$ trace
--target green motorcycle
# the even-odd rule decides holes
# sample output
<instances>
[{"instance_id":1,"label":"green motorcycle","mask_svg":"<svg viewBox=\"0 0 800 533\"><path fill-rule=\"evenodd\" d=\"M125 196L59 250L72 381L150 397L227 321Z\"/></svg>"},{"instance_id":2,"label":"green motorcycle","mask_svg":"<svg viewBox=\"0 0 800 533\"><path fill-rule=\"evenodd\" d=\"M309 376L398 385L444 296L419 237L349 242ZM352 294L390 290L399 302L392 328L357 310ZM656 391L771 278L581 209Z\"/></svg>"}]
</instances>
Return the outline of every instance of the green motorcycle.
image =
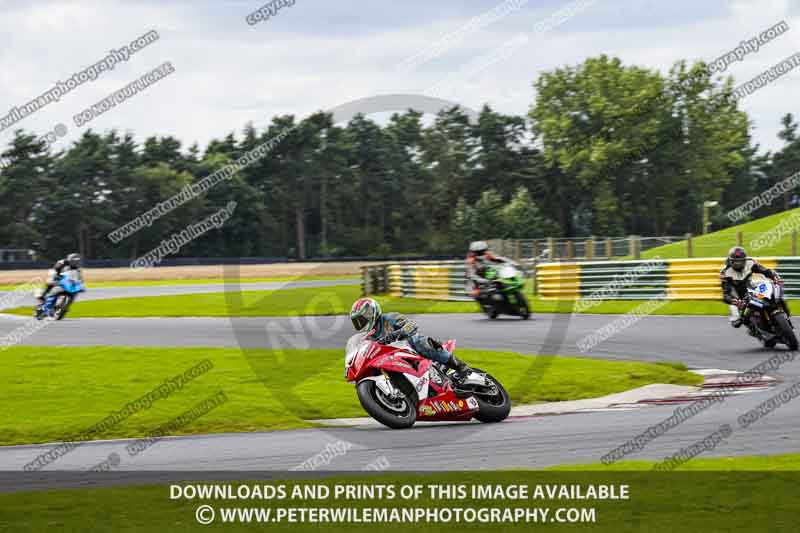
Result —
<instances>
[{"instance_id":1,"label":"green motorcycle","mask_svg":"<svg viewBox=\"0 0 800 533\"><path fill-rule=\"evenodd\" d=\"M525 279L523 274L516 265L508 263L501 265L487 267L482 276L487 280L479 285L480 292L477 300L482 309L490 319L495 319L501 313L528 319L530 315L530 309L526 298L523 293Z\"/></svg>"}]
</instances>

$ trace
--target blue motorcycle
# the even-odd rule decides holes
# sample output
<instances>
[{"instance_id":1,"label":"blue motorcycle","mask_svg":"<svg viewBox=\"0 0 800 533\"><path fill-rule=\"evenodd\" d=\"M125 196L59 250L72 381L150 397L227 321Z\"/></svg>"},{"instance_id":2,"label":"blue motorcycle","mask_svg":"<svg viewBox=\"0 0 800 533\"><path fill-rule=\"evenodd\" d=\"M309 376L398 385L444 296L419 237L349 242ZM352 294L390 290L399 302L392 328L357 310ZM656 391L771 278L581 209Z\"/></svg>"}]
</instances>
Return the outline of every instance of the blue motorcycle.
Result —
<instances>
[{"instance_id":1,"label":"blue motorcycle","mask_svg":"<svg viewBox=\"0 0 800 533\"><path fill-rule=\"evenodd\" d=\"M72 302L79 293L85 291L81 277L75 270L60 274L57 286L53 288L52 292L43 303L36 308L35 318L40 320L44 318L52 318L56 320L61 320L65 315Z\"/></svg>"}]
</instances>

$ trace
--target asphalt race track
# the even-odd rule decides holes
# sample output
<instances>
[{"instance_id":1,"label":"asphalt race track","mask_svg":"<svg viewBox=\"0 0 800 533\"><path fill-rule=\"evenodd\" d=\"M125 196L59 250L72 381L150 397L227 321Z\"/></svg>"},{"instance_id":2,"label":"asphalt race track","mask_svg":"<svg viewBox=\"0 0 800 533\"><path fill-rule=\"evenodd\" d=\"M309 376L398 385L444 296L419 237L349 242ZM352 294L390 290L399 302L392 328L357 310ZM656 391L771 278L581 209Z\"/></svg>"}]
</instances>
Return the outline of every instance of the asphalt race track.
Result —
<instances>
[{"instance_id":1,"label":"asphalt race track","mask_svg":"<svg viewBox=\"0 0 800 533\"><path fill-rule=\"evenodd\" d=\"M196 436L165 439L139 455L129 458L123 441L88 442L57 461L54 468L68 470L85 470L116 453L125 459L119 470L157 471L236 470L284 470L297 466L339 439L350 444L347 452L333 457L326 470L358 470L370 462L383 457L392 470L447 470L528 467L597 462L600 457L653 425L672 415L675 404L573 414L510 419L502 424L419 424L405 432L373 427L334 428ZM271 347L275 339L304 338L310 347L342 347L350 332L343 317L288 318L76 319L53 323L29 339L26 344L67 346L98 345ZM582 356L610 359L653 361L682 361L692 367L746 371L778 352L764 349L741 330L732 330L724 317L681 317L645 316ZM715 432L721 424L730 424L734 434L702 457L776 454L800 451L800 402L789 402L746 429L740 429L736 418L800 379L800 361L788 362L770 375L785 382L769 390L731 396L679 425L626 458L659 460ZM457 339L460 346L479 349L505 349L529 353L580 354L576 344L584 337L620 317L605 315L534 315L533 320L505 319L490 321L482 315L415 316L426 335ZM0 448L0 470L21 470L23 465L52 446L31 445ZM0 315L0 337L18 327L25 318Z\"/></svg>"}]
</instances>

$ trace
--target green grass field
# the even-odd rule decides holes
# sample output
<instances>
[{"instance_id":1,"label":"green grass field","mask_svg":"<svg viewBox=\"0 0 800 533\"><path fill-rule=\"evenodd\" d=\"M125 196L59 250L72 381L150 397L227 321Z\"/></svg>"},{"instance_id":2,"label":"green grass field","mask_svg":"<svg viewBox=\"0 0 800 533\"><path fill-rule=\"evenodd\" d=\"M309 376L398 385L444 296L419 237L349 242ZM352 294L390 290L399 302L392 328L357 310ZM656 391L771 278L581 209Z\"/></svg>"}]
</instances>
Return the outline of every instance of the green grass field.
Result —
<instances>
[{"instance_id":1,"label":"green grass field","mask_svg":"<svg viewBox=\"0 0 800 533\"><path fill-rule=\"evenodd\" d=\"M206 279L175 279L120 281L106 281L92 282L91 279L86 279L87 288L143 287L162 286L189 285L220 284L225 284L227 280L221 279L204 278ZM275 282L346 280L360 279L360 275L344 275L340 276L307 276L285 277L243 278L230 281L238 283ZM13 291L21 285L0 285L0 291Z\"/></svg>"},{"instance_id":2,"label":"green grass field","mask_svg":"<svg viewBox=\"0 0 800 533\"><path fill-rule=\"evenodd\" d=\"M170 317L203 316L208 317L322 315L342 314L348 312L353 302L361 296L360 286L343 285L317 288L301 288L266 291L254 291L125 298L86 301L76 300L67 316L71 318L94 317ZM438 313L477 312L477 305L471 302L432 301L384 296L376 297L386 309L406 313ZM32 315L32 307L9 309L2 312L23 315Z\"/></svg>"},{"instance_id":3,"label":"green grass field","mask_svg":"<svg viewBox=\"0 0 800 533\"><path fill-rule=\"evenodd\" d=\"M0 445L57 441L70 438L151 391L156 386L209 358L214 367L168 396L91 438L98 439L143 436L222 389L229 401L176 432L180 434L230 432L308 427L310 419L366 416L357 399L353 386L343 380L343 350L254 350L189 348L68 347L13 347L4 351L0 375L3 386L3 400L0 404ZM679 364L657 364L562 357L537 358L509 352L458 350L468 363L486 369L505 384L516 404L586 398L619 392L651 383L697 384L702 380Z\"/></svg>"},{"instance_id":4,"label":"green grass field","mask_svg":"<svg viewBox=\"0 0 800 533\"><path fill-rule=\"evenodd\" d=\"M663 305L653 310L652 314L657 315L728 315L728 306L722 302L714 300L670 300L664 301ZM594 306L581 312L588 314L621 314L628 313L648 300L607 300L598 302ZM548 312L557 313L567 313L572 312L574 303L568 301L544 300L536 298L533 303L534 311L542 313Z\"/></svg>"},{"instance_id":5,"label":"green grass field","mask_svg":"<svg viewBox=\"0 0 800 533\"><path fill-rule=\"evenodd\" d=\"M694 458L682 464L674 470L679 471L800 471L800 453L792 453L794 454L731 457L721 458ZM546 469L557 471L651 471L657 462L637 460L635 461L622 461L608 465L602 463L567 465L563 465Z\"/></svg>"},{"instance_id":6,"label":"green grass field","mask_svg":"<svg viewBox=\"0 0 800 533\"><path fill-rule=\"evenodd\" d=\"M738 231L743 231L743 244L748 253L756 257L791 256L791 235L784 235L773 244L752 251L750 244L752 240L762 233L768 232L777 227L780 222L800 213L800 208L786 211L737 225L718 231L694 237L693 242L693 257L725 257L729 249L737 244L736 235ZM658 257L666 259L673 258L687 258L686 240L669 244L650 249L641 254L643 259Z\"/></svg>"},{"instance_id":7,"label":"green grass field","mask_svg":"<svg viewBox=\"0 0 800 533\"><path fill-rule=\"evenodd\" d=\"M84 301L77 299L69 311L68 318L143 317L172 317L287 316L334 315L348 312L353 301L361 296L359 286L332 286L320 288L302 288L268 291L252 291L126 298ZM409 314L440 313L479 313L478 305L473 302L439 301L378 295L377 299L385 311L393 311ZM652 313L659 315L727 315L727 307L719 301L668 301ZM617 314L626 313L642 304L642 300L610 300L601 302L583 312L595 314ZM570 302L531 298L531 305L534 313L571 313L574 305ZM6 310L2 312L26 316L32 314L32 308L25 307Z\"/></svg>"}]
</instances>

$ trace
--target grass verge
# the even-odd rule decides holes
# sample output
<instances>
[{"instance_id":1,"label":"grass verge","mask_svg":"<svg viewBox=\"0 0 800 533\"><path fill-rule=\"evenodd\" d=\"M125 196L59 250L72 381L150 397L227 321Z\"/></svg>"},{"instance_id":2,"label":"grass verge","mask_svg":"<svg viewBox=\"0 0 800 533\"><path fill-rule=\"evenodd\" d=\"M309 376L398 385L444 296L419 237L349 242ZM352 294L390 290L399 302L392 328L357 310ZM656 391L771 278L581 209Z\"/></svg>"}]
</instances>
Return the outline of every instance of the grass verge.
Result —
<instances>
[{"instance_id":1,"label":"grass verge","mask_svg":"<svg viewBox=\"0 0 800 533\"><path fill-rule=\"evenodd\" d=\"M218 278L184 279L135 280L119 281L93 281L87 276L86 283L88 288L142 287L161 286L203 285L210 284L224 284L227 280ZM238 283L279 282L310 281L320 281L349 280L360 279L360 275L339 275L321 276L313 275L309 276L244 278L233 280ZM20 284L6 284L0 286L0 291L12 291L20 287Z\"/></svg>"},{"instance_id":2,"label":"grass verge","mask_svg":"<svg viewBox=\"0 0 800 533\"><path fill-rule=\"evenodd\" d=\"M713 458L694 458L680 465L674 470L685 471L800 471L800 453L778 455L748 456ZM562 465L545 469L555 471L651 471L657 462L653 461L634 460L636 461L622 461L607 465L601 463L568 465Z\"/></svg>"},{"instance_id":3,"label":"grass verge","mask_svg":"<svg viewBox=\"0 0 800 533\"><path fill-rule=\"evenodd\" d=\"M106 300L76 300L69 312L69 318L146 317L187 317L192 316L215 317L334 315L348 312L353 301L361 296L359 286L332 286L317 288L300 288L269 291L253 291L126 298L118 298ZM384 309L409 314L440 313L479 313L477 304L470 302L439 301L378 295L377 299ZM727 306L721 302L710 300L692 300L688 301L667 301L651 313L657 315L727 315ZM582 312L592 314L621 314L629 312L644 302L640 300L609 300L601 302ZM532 298L531 303L534 313L560 313L572 311L572 305L565 306L563 301ZM6 313L21 315L32 315L32 308L24 307L2 311Z\"/></svg>"},{"instance_id":4,"label":"grass verge","mask_svg":"<svg viewBox=\"0 0 800 533\"><path fill-rule=\"evenodd\" d=\"M104 300L76 300L69 311L69 318L101 317L175 317L198 316L208 317L255 316L334 315L348 312L353 302L361 296L360 286L343 285L326 287L285 289L270 291L251 291L145 297L119 298ZM471 302L452 302L378 296L377 298L385 309L409 314L424 313L478 312L477 305ZM34 310L29 307L6 310L2 312L29 316Z\"/></svg>"},{"instance_id":5,"label":"grass verge","mask_svg":"<svg viewBox=\"0 0 800 533\"><path fill-rule=\"evenodd\" d=\"M662 305L654 309L650 314L657 315L728 315L728 306L722 302L714 300L665 300ZM591 307L580 312L588 314L621 314L628 313L648 300L606 300L597 302ZM557 313L572 312L573 305L565 306L564 301L556 300L544 300L539 297L533 300L532 306L535 312L544 313Z\"/></svg>"},{"instance_id":6,"label":"grass verge","mask_svg":"<svg viewBox=\"0 0 800 533\"><path fill-rule=\"evenodd\" d=\"M731 247L737 244L736 233L741 230L743 234L743 243L750 254L763 257L774 256L791 256L791 235L787 232L774 242L760 248L756 251L751 249L751 240L757 238L758 234L768 232L776 228L782 221L800 213L800 209L793 209L703 235L693 237L693 257L725 257ZM686 241L684 240L650 249L642 253L642 259L658 257L666 259L687 257Z\"/></svg>"},{"instance_id":7,"label":"grass verge","mask_svg":"<svg viewBox=\"0 0 800 533\"><path fill-rule=\"evenodd\" d=\"M182 388L89 437L101 439L144 436L221 390L228 398L227 402L177 430L173 434L236 432L308 427L310 419L365 416L352 386L342 379L343 353L340 349L271 351L267 350L247 350L247 357L239 349L92 347L30 347L16 346L3 351L4 364L0 368L0 379L4 384L3 401L0 405L0 445L58 441L72 438L177 375L209 358L214 368L185 384ZM486 369L505 384L516 404L586 398L619 392L652 383L697 384L701 379L678 364L658 364L561 357L552 357L546 373L532 386L529 378L519 379L536 363L536 358L515 353L459 350L459 354L471 364ZM279 383L264 383L258 376L279 376Z\"/></svg>"}]
</instances>

